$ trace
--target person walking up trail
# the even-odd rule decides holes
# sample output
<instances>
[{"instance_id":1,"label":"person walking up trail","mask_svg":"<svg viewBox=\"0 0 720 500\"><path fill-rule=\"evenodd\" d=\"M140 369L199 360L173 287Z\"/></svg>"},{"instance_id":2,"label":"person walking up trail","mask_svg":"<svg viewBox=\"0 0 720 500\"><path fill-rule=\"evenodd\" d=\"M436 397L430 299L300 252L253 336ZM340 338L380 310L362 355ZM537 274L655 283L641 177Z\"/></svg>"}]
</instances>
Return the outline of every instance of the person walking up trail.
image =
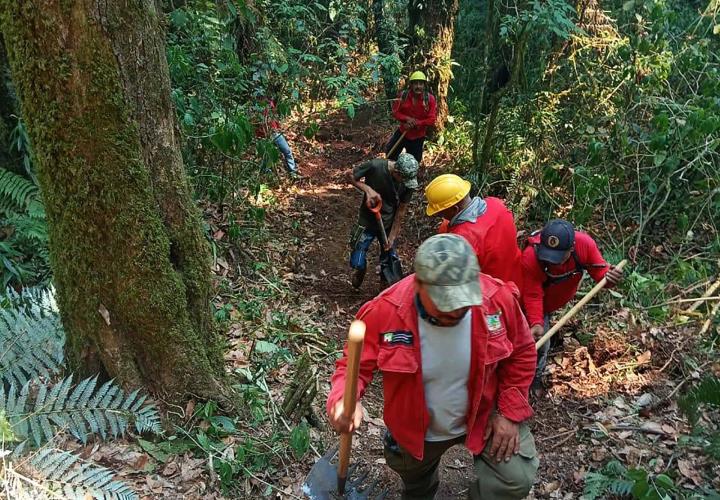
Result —
<instances>
[{"instance_id":1,"label":"person walking up trail","mask_svg":"<svg viewBox=\"0 0 720 500\"><path fill-rule=\"evenodd\" d=\"M514 282L517 287L522 290L522 272L520 264L521 253L517 243L517 233L513 215L501 199L493 197L470 197L471 183L456 175L452 174L444 174L433 179L424 191L428 203L426 211L428 216L437 216L443 219L439 232L447 232L463 236L470 243L476 254L483 273L507 282Z\"/></svg>"},{"instance_id":2,"label":"person walking up trail","mask_svg":"<svg viewBox=\"0 0 720 500\"><path fill-rule=\"evenodd\" d=\"M574 298L583 275L587 271L596 283L607 277L607 286L614 286L622 280L622 270L607 263L600 252L596 243L588 234L575 230L570 222L559 218L548 222L541 231L536 231L529 237L527 246L522 253L523 291L522 295L524 308L534 338L539 339L549 327L550 314L564 306ZM538 388L542 387L541 378L551 346L552 339L539 348L536 374L533 387Z\"/></svg>"},{"instance_id":3,"label":"person walking up trail","mask_svg":"<svg viewBox=\"0 0 720 500\"><path fill-rule=\"evenodd\" d=\"M418 186L417 179L418 163L412 155L402 152L395 161L378 158L360 164L349 173L349 180L352 185L363 193L363 200L360 206L358 220L351 234L350 243L351 248L350 265L353 270L351 279L353 287L359 288L363 281L367 269L366 255L374 239L379 237L380 229L372 209L381 204L380 212L383 226L388 237L388 248L381 248L381 264L391 256L397 258L395 243L402 226L410 199Z\"/></svg>"},{"instance_id":4,"label":"person walking up trail","mask_svg":"<svg viewBox=\"0 0 720 500\"><path fill-rule=\"evenodd\" d=\"M476 478L469 486L469 497L473 499L523 499L530 491L539 463L533 437L525 422L534 414L528 402L528 391L535 371L536 353L533 340L517 300L517 288L481 273L474 251L464 238L450 233L430 237L418 248L415 260L415 274L408 276L363 306L355 316L366 323L366 334L360 360L358 394L361 399L376 370L381 371L384 396L383 416L387 429L384 441L384 453L387 465L400 475L404 486L403 499L433 499L439 487L438 466L443 453L455 444L464 444L473 455ZM329 421L337 432L352 432L361 425L363 409L359 400L349 418L343 417L343 399L347 362L347 346L343 357L337 362L326 406Z\"/></svg>"},{"instance_id":5,"label":"person walking up trail","mask_svg":"<svg viewBox=\"0 0 720 500\"><path fill-rule=\"evenodd\" d=\"M275 102L271 99L265 98L262 113L262 121L260 125L256 130L256 136L263 138L269 137L283 156L284 163L291 179L296 180L302 179L296 162L289 144L281 129L277 116Z\"/></svg>"},{"instance_id":6,"label":"person walking up trail","mask_svg":"<svg viewBox=\"0 0 720 500\"><path fill-rule=\"evenodd\" d=\"M392 105L392 112L394 117L400 124L387 143L385 150L386 154L390 153L388 159L397 160L399 154L404 150L414 156L419 165L422 161L424 143L427 133L427 127L435 125L437 109L435 97L426 88L427 78L423 72L416 71L409 77L409 88L402 91Z\"/></svg>"}]
</instances>

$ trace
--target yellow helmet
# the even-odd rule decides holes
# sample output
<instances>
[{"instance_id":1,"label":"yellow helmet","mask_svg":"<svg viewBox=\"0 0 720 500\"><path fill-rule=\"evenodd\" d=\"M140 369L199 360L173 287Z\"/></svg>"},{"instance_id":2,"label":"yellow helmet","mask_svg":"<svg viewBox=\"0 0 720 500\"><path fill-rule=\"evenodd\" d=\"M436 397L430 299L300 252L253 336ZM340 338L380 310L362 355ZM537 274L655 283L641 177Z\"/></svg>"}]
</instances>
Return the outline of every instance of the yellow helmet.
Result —
<instances>
[{"instance_id":1,"label":"yellow helmet","mask_svg":"<svg viewBox=\"0 0 720 500\"><path fill-rule=\"evenodd\" d=\"M467 196L471 188L471 183L454 174L443 174L433 179L428 185L425 190L425 194L428 204L426 211L427 215L430 216L447 209L455 205Z\"/></svg>"},{"instance_id":2,"label":"yellow helmet","mask_svg":"<svg viewBox=\"0 0 720 500\"><path fill-rule=\"evenodd\" d=\"M425 74L421 71L415 71L415 72L411 74L409 80L410 82L415 81L423 81L427 82L427 78Z\"/></svg>"}]
</instances>

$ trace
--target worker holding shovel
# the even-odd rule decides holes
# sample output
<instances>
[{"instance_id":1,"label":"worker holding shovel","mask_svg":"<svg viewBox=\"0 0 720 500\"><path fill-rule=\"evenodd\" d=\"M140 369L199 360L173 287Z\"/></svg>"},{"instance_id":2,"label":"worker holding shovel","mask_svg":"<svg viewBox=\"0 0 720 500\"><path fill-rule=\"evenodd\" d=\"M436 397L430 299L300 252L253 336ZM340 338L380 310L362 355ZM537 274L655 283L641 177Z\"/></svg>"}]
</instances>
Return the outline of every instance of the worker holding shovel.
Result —
<instances>
[{"instance_id":1,"label":"worker holding shovel","mask_svg":"<svg viewBox=\"0 0 720 500\"><path fill-rule=\"evenodd\" d=\"M352 233L350 243L352 250L350 262L352 270L352 287L359 288L363 281L367 269L366 255L374 239L379 238L386 241L381 241L380 263L381 267L381 278L391 284L402 279L402 272L398 255L395 249L395 242L403 223L409 201L418 186L417 179L418 163L411 154L404 153L399 155L397 161L388 160L380 158L365 162L355 167L349 175L349 182L364 194L360 208L358 221Z\"/></svg>"},{"instance_id":2,"label":"worker holding shovel","mask_svg":"<svg viewBox=\"0 0 720 500\"><path fill-rule=\"evenodd\" d=\"M427 78L423 72L416 71L410 76L408 88L402 91L392 105L392 112L395 119L400 123L399 127L390 138L385 148L388 158L392 160L397 160L399 154L404 150L414 156L419 165L422 160L424 144L427 133L427 128L435 124L437 112L436 99L426 88Z\"/></svg>"},{"instance_id":3,"label":"worker holding shovel","mask_svg":"<svg viewBox=\"0 0 720 500\"><path fill-rule=\"evenodd\" d=\"M622 280L622 270L620 266L615 267L605 261L594 240L586 233L575 230L572 224L566 220L556 219L548 222L541 231L537 231L530 236L527 245L522 254L523 286L523 304L533 337L539 339L549 327L550 314L569 303L575 296L585 271L597 282L606 279L606 286L613 286ZM545 342L539 349L536 375L533 384L534 389L542 388L541 378L552 342Z\"/></svg>"},{"instance_id":4,"label":"worker holding shovel","mask_svg":"<svg viewBox=\"0 0 720 500\"><path fill-rule=\"evenodd\" d=\"M415 259L415 272L363 306L356 316L367 325L359 363L358 398L362 397L376 369L383 373L384 406L383 417L388 430L383 441L386 464L399 474L404 484L403 499L431 499L439 487L438 466L443 453L455 444L464 444L474 456L474 466L477 478L470 484L470 499L521 499L527 495L532 485L539 463L533 438L525 422L533 413L528 401L528 391L535 371L536 353L532 337L517 300L517 288L481 273L475 253L464 238L449 233L430 237L418 249ZM343 396L348 370L348 350L337 364L327 402L329 423L340 433L352 432L360 426L364 409L358 401L352 411L344 411Z\"/></svg>"}]
</instances>

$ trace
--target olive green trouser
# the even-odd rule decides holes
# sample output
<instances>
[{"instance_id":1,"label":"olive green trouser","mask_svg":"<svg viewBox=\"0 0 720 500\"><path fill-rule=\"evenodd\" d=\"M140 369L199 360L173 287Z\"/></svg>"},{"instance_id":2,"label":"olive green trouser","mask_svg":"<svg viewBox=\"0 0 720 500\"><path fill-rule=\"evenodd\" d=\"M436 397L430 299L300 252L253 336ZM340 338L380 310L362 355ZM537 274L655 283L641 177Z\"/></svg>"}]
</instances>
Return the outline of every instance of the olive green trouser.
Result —
<instances>
[{"instance_id":1,"label":"olive green trouser","mask_svg":"<svg viewBox=\"0 0 720 500\"><path fill-rule=\"evenodd\" d=\"M473 500L502 500L521 499L527 496L532 486L539 465L534 440L527 425L522 424L520 428L520 452L509 460L498 463L489 457L490 441L481 454L474 456L474 466L477 479L469 485L469 498ZM384 453L387 465L399 474L404 484L403 500L433 499L439 487L438 465L444 452L454 445L463 443L466 437L462 436L449 441L437 442L425 442L423 461L417 460L404 450L396 446L388 447L388 438L385 442Z\"/></svg>"}]
</instances>

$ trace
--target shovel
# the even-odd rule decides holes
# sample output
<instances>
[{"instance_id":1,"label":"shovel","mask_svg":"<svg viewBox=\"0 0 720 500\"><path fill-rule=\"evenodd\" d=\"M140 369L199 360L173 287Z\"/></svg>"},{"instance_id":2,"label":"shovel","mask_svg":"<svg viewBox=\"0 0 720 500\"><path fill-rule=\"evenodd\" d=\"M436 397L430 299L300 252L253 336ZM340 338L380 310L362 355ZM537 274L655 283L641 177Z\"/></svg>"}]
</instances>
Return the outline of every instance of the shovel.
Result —
<instances>
[{"instance_id":1,"label":"shovel","mask_svg":"<svg viewBox=\"0 0 720 500\"><path fill-rule=\"evenodd\" d=\"M408 131L406 131L402 133L400 137L386 155L386 158L389 158L394 152L397 148L402 142L407 132Z\"/></svg>"},{"instance_id":2,"label":"shovel","mask_svg":"<svg viewBox=\"0 0 720 500\"><path fill-rule=\"evenodd\" d=\"M583 307L588 302L601 290L604 288L607 282L607 278L604 278L599 282L576 304L551 328L536 342L536 349L539 349L543 345ZM616 267L617 269L621 270L627 264L627 260L623 259Z\"/></svg>"},{"instance_id":3,"label":"shovel","mask_svg":"<svg viewBox=\"0 0 720 500\"><path fill-rule=\"evenodd\" d=\"M381 255L381 273L384 280L390 285L400 281L403 277L402 265L398 256L392 253L389 244L381 215L382 200L376 206L370 209L375 215L379 230L381 243L383 252Z\"/></svg>"},{"instance_id":4,"label":"shovel","mask_svg":"<svg viewBox=\"0 0 720 500\"><path fill-rule=\"evenodd\" d=\"M311 500L329 500L335 498L347 498L353 500L362 500L374 498L384 498L384 492L374 496L370 496L375 488L375 482L361 492L358 488L367 476L367 472L348 481L348 476L354 472L355 467L348 468L352 441L352 433L343 433L340 437L338 463L333 463L338 455L338 446L333 447L314 465L303 486L303 491ZM356 404L360 356L362 351L366 327L364 321L356 320L351 323L348 336L347 351L348 358L344 393L343 398L343 415L348 419L352 417Z\"/></svg>"}]
</instances>

